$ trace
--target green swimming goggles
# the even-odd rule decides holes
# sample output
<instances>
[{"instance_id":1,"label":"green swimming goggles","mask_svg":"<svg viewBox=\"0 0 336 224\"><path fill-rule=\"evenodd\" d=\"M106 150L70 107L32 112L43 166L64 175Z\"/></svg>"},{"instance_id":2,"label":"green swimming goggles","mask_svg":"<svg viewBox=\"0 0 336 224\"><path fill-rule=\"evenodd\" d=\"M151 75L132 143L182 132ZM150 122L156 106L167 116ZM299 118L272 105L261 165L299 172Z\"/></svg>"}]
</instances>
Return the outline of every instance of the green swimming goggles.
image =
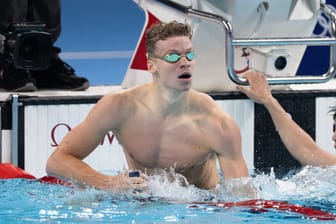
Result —
<instances>
[{"instance_id":1,"label":"green swimming goggles","mask_svg":"<svg viewBox=\"0 0 336 224\"><path fill-rule=\"evenodd\" d=\"M189 61L190 61L194 60L195 56L195 52L191 51L183 55L176 53L171 53L166 55L162 57L157 56L153 54L148 55L151 57L160 59L169 63L175 63L179 61L182 57L184 57Z\"/></svg>"}]
</instances>

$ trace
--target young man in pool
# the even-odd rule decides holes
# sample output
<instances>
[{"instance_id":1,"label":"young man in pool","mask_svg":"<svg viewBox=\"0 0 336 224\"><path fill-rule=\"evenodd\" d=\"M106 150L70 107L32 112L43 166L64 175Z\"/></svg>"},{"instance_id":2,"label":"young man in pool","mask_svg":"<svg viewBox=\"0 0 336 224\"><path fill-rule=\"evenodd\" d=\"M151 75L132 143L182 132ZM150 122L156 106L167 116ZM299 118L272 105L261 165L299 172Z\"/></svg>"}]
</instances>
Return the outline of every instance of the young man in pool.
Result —
<instances>
[{"instance_id":1,"label":"young man in pool","mask_svg":"<svg viewBox=\"0 0 336 224\"><path fill-rule=\"evenodd\" d=\"M268 111L283 142L290 153L296 159L303 165L323 166L336 165L336 156L333 154L320 148L310 136L299 126L291 119L283 108L279 103L272 95L265 75L255 72L249 72L246 76L249 83L249 87L237 86L237 89L245 94L257 103L263 104ZM336 132L334 127L334 132L332 138L335 143L335 149L336 147ZM336 107L332 110L336 113Z\"/></svg>"},{"instance_id":2,"label":"young man in pool","mask_svg":"<svg viewBox=\"0 0 336 224\"><path fill-rule=\"evenodd\" d=\"M183 175L190 184L203 189L214 189L219 182L219 175L217 170L216 161L218 160L224 178L239 178L248 176L248 170L241 149L241 135L239 129L231 116L222 110L209 95L191 89L195 62L195 55L192 43L192 31L189 25L175 21L168 23L160 23L153 26L146 32L147 67L153 78L153 82L135 87L124 91L104 96L95 106L84 121L66 135L58 147L49 158L47 164L47 170L48 174L72 179L78 182L87 184L100 189L121 190L136 188L142 188L146 186L146 175L156 174L172 168L178 173ZM114 176L106 175L96 171L82 161L88 155L92 152L110 129L114 134L123 148L129 169L142 171L140 176L131 178L125 174Z\"/></svg>"}]
</instances>

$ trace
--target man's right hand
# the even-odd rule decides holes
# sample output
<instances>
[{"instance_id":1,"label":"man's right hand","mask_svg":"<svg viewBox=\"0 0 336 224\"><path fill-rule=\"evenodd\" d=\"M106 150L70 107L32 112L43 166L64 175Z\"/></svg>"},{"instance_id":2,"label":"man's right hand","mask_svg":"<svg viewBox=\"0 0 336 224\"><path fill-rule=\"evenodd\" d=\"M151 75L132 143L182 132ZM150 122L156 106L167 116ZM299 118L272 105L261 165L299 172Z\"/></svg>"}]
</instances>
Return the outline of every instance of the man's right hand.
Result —
<instances>
[{"instance_id":1,"label":"man's right hand","mask_svg":"<svg viewBox=\"0 0 336 224\"><path fill-rule=\"evenodd\" d=\"M103 190L107 190L120 192L127 191L131 190L142 191L147 188L147 182L146 184L147 177L144 173L140 172L139 171L139 176L130 176L128 172L123 172L118 175L114 176L110 176L108 179L108 183L101 189Z\"/></svg>"}]
</instances>

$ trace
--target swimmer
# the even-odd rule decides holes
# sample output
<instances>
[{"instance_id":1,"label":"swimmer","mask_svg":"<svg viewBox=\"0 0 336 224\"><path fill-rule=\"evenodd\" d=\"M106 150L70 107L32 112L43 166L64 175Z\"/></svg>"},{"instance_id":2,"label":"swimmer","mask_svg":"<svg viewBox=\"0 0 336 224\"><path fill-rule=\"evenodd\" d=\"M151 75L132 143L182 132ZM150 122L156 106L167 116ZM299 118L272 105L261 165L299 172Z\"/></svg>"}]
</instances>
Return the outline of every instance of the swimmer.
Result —
<instances>
[{"instance_id":1,"label":"swimmer","mask_svg":"<svg viewBox=\"0 0 336 224\"><path fill-rule=\"evenodd\" d=\"M265 75L255 72L250 72L245 76L249 83L249 87L245 87L238 85L237 89L259 104L263 104L268 111L283 142L290 154L303 165L324 166L336 165L336 156L333 154L319 147L311 137L298 125L289 117L287 113L277 100L273 97ZM334 127L332 139L335 143L335 149L336 147L336 132ZM336 112L336 107L334 107L332 112ZM336 117L334 114L334 121Z\"/></svg>"},{"instance_id":2,"label":"swimmer","mask_svg":"<svg viewBox=\"0 0 336 224\"><path fill-rule=\"evenodd\" d=\"M126 190L134 187L139 188L146 187L146 175L150 175L173 168L179 174L183 175L189 184L204 189L214 189L219 182L220 176L216 165L218 160L224 179L248 177L248 171L241 149L241 133L233 118L220 107L209 95L197 91L191 88L194 69L196 64L196 55L192 43L192 28L187 24L174 21L167 23L159 23L152 26L146 34L147 67L153 78L152 82L138 86L116 93L109 94L100 99L83 122L69 132L48 159L46 169L48 174L63 178L69 178L78 182L93 186L99 189L112 190ZM87 156L93 151L109 131L112 131L123 148L129 169L141 171L139 176L132 177L123 174L112 176L97 171L82 161Z\"/></svg>"}]
</instances>

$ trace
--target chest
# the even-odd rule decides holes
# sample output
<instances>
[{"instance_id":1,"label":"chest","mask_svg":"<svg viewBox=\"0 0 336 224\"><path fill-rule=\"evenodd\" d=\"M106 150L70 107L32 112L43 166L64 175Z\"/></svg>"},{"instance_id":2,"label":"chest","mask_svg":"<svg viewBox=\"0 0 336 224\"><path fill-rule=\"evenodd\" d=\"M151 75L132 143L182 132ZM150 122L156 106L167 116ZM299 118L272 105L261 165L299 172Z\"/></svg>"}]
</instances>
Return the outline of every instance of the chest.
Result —
<instances>
[{"instance_id":1,"label":"chest","mask_svg":"<svg viewBox=\"0 0 336 224\"><path fill-rule=\"evenodd\" d=\"M146 118L141 120L137 119L138 122L130 128L125 129L125 131L120 132L120 140L125 151L134 162L146 167L159 167L164 168L173 166L177 168L182 168L192 166L196 163L202 163L211 150L203 118L197 117L180 116L162 120Z\"/></svg>"}]
</instances>

